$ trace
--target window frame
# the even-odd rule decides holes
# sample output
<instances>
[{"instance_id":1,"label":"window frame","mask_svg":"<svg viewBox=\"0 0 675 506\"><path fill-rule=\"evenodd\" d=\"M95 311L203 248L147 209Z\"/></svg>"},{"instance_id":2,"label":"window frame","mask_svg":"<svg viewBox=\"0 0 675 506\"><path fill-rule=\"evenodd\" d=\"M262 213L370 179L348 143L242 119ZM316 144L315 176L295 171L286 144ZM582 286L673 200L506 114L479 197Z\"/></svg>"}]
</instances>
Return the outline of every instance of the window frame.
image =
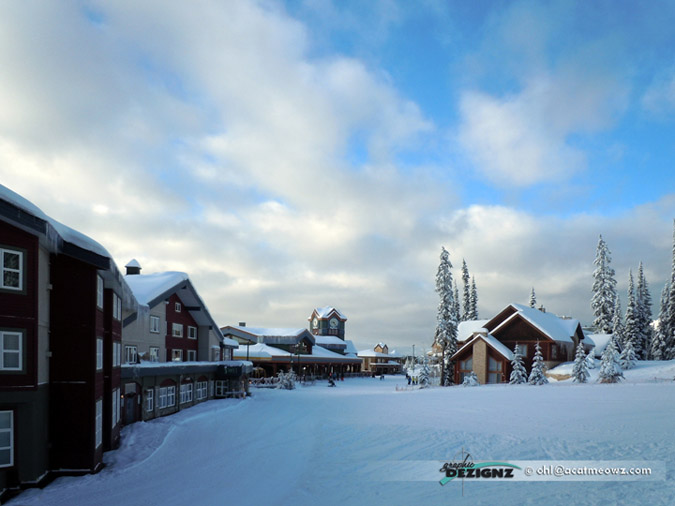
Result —
<instances>
[{"instance_id":1,"label":"window frame","mask_svg":"<svg viewBox=\"0 0 675 506\"><path fill-rule=\"evenodd\" d=\"M149 388L146 392L146 403L145 401L146 412L153 412L154 410L154 388Z\"/></svg>"},{"instance_id":2,"label":"window frame","mask_svg":"<svg viewBox=\"0 0 675 506\"><path fill-rule=\"evenodd\" d=\"M9 445L0 447L1 451L8 450L9 454L9 458L7 463L0 462L0 469L6 468L14 466L15 441L14 432L14 410L0 410L0 415L5 414L9 414L9 423L8 427L0 427L0 433L9 433Z\"/></svg>"},{"instance_id":3,"label":"window frame","mask_svg":"<svg viewBox=\"0 0 675 506\"><path fill-rule=\"evenodd\" d=\"M189 362L193 361L191 362L197 361L197 354L196 350L187 350L187 361Z\"/></svg>"},{"instance_id":4,"label":"window frame","mask_svg":"<svg viewBox=\"0 0 675 506\"><path fill-rule=\"evenodd\" d=\"M177 338L183 338L183 330L184 325L180 323L173 322L172 325L172 337Z\"/></svg>"},{"instance_id":5,"label":"window frame","mask_svg":"<svg viewBox=\"0 0 675 506\"><path fill-rule=\"evenodd\" d=\"M175 312L179 313L182 312L182 306L181 302L175 302L174 308Z\"/></svg>"},{"instance_id":6,"label":"window frame","mask_svg":"<svg viewBox=\"0 0 675 506\"><path fill-rule=\"evenodd\" d=\"M0 247L0 290L6 290L15 293L20 293L25 292L25 286L24 279L26 270L25 267L25 252L24 250ZM19 268L17 269L5 267L5 254L7 253L19 256ZM9 285L5 285L5 271L18 273L18 282L19 286L17 287Z\"/></svg>"},{"instance_id":7,"label":"window frame","mask_svg":"<svg viewBox=\"0 0 675 506\"><path fill-rule=\"evenodd\" d=\"M138 359L138 349L137 345L125 345L125 363L128 364L132 364L137 363ZM133 361L129 361L129 356L128 352L133 349L133 355L134 359Z\"/></svg>"},{"instance_id":8,"label":"window frame","mask_svg":"<svg viewBox=\"0 0 675 506\"><path fill-rule=\"evenodd\" d=\"M103 399L97 399L95 407L95 449L97 449L102 445L103 439Z\"/></svg>"},{"instance_id":9,"label":"window frame","mask_svg":"<svg viewBox=\"0 0 675 506\"><path fill-rule=\"evenodd\" d=\"M114 429L120 421L120 412L121 408L120 395L120 390L121 389L117 388L112 390L112 413L111 428Z\"/></svg>"},{"instance_id":10,"label":"window frame","mask_svg":"<svg viewBox=\"0 0 675 506\"><path fill-rule=\"evenodd\" d=\"M180 404L184 404L193 401L193 382L185 383L180 385Z\"/></svg>"},{"instance_id":11,"label":"window frame","mask_svg":"<svg viewBox=\"0 0 675 506\"><path fill-rule=\"evenodd\" d=\"M188 329L187 335L188 339L191 339L196 340L198 337L198 331L197 327L188 325L187 327Z\"/></svg>"},{"instance_id":12,"label":"window frame","mask_svg":"<svg viewBox=\"0 0 675 506\"><path fill-rule=\"evenodd\" d=\"M159 362L159 358L160 348L155 346L150 346L149 349L149 357L151 362ZM152 352L154 351L155 353Z\"/></svg>"},{"instance_id":13,"label":"window frame","mask_svg":"<svg viewBox=\"0 0 675 506\"><path fill-rule=\"evenodd\" d=\"M167 386L167 407L174 407L176 404L176 386L174 385L170 385L172 386Z\"/></svg>"},{"instance_id":14,"label":"window frame","mask_svg":"<svg viewBox=\"0 0 675 506\"><path fill-rule=\"evenodd\" d=\"M174 362L182 362L183 360L183 350L181 349L172 349L171 352L171 361Z\"/></svg>"},{"instance_id":15,"label":"window frame","mask_svg":"<svg viewBox=\"0 0 675 506\"><path fill-rule=\"evenodd\" d=\"M18 373L24 371L24 338L25 334L24 331L11 329L7 329L3 330L0 330L0 372L11 373ZM5 349L5 336L16 336L18 339L18 350L10 349L9 350ZM5 353L14 355L18 355L18 367L7 367L5 364Z\"/></svg>"},{"instance_id":16,"label":"window frame","mask_svg":"<svg viewBox=\"0 0 675 506\"><path fill-rule=\"evenodd\" d=\"M149 324L149 332L159 334L160 332L160 317L155 315L150 315ZM153 323L157 323L156 324L155 328L153 328Z\"/></svg>"},{"instance_id":17,"label":"window frame","mask_svg":"<svg viewBox=\"0 0 675 506\"><path fill-rule=\"evenodd\" d=\"M103 353L104 355L103 346L103 338L97 336L96 341L96 371L103 371L103 364L104 360Z\"/></svg>"},{"instance_id":18,"label":"window frame","mask_svg":"<svg viewBox=\"0 0 675 506\"><path fill-rule=\"evenodd\" d=\"M99 274L97 274L96 296L96 300L97 308L103 311L104 303L104 284L103 277Z\"/></svg>"}]
</instances>

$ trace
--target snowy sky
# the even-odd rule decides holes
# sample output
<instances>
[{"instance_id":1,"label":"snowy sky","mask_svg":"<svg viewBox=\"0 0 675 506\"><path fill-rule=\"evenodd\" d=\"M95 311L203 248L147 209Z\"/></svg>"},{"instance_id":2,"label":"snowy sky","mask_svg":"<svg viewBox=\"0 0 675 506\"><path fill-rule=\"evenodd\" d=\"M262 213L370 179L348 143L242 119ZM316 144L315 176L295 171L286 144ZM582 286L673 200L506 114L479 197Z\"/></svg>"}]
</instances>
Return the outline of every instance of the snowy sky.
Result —
<instances>
[{"instance_id":1,"label":"snowy sky","mask_svg":"<svg viewBox=\"0 0 675 506\"><path fill-rule=\"evenodd\" d=\"M675 1L632 2L364 1L191 1L40 2L19 0L0 2L0 182L33 202L49 215L97 239L112 253L120 267L135 257L147 273L170 269L188 272L217 321L223 325L245 321L254 326L303 326L313 307L335 305L348 316L347 335L361 348L383 341L400 350L432 343L437 301L433 282L442 244L457 268L464 257L478 286L480 317L489 317L510 302L527 302L532 285L547 309L588 322L592 264L600 232L611 249L624 304L628 273L642 259L655 301L670 271L672 223L675 213Z\"/></svg>"}]
</instances>

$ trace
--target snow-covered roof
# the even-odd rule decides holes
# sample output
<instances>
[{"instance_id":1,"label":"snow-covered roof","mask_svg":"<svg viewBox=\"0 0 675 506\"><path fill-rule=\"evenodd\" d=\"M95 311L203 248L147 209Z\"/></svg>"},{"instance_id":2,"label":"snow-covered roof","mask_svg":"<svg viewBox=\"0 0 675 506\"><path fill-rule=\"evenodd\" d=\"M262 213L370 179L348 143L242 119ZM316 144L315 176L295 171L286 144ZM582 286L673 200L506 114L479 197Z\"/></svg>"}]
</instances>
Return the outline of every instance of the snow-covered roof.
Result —
<instances>
[{"instance_id":1,"label":"snow-covered roof","mask_svg":"<svg viewBox=\"0 0 675 506\"><path fill-rule=\"evenodd\" d=\"M478 331L483 328L489 320L470 320L466 321L463 321L458 324L457 331L457 341L460 343L464 342L471 337L473 333Z\"/></svg>"},{"instance_id":2,"label":"snow-covered roof","mask_svg":"<svg viewBox=\"0 0 675 506\"><path fill-rule=\"evenodd\" d=\"M402 358L403 356L395 350L391 350L393 351L389 351L387 355L392 358Z\"/></svg>"},{"instance_id":3,"label":"snow-covered roof","mask_svg":"<svg viewBox=\"0 0 675 506\"><path fill-rule=\"evenodd\" d=\"M347 345L345 349L345 353L348 354L352 354L357 355L358 351L354 344L351 340L344 340L345 344Z\"/></svg>"},{"instance_id":4,"label":"snow-covered roof","mask_svg":"<svg viewBox=\"0 0 675 506\"><path fill-rule=\"evenodd\" d=\"M127 275L124 277L127 283L131 288L138 302L145 305L149 305L168 291L190 278L183 272L169 271L165 272L147 274Z\"/></svg>"},{"instance_id":5,"label":"snow-covered roof","mask_svg":"<svg viewBox=\"0 0 675 506\"><path fill-rule=\"evenodd\" d=\"M315 345L315 338L307 329L299 328L268 328L241 326L226 326L221 328L224 335L231 335L238 338L271 344L296 344L304 339Z\"/></svg>"},{"instance_id":6,"label":"snow-covered roof","mask_svg":"<svg viewBox=\"0 0 675 506\"><path fill-rule=\"evenodd\" d=\"M315 308L313 312L316 312L318 318L324 319L329 317L331 313L335 313L339 318L343 320L347 320L346 316L333 306L324 306L326 307ZM311 315L310 317L307 319L311 319Z\"/></svg>"},{"instance_id":7,"label":"snow-covered roof","mask_svg":"<svg viewBox=\"0 0 675 506\"><path fill-rule=\"evenodd\" d=\"M519 316L523 318L553 340L561 342L573 343L572 337L579 325L579 321L575 319L563 319L552 313L546 313L540 310L520 304L514 303L510 305L517 311L503 321L492 330L492 334L497 333L499 329L506 326Z\"/></svg>"},{"instance_id":8,"label":"snow-covered roof","mask_svg":"<svg viewBox=\"0 0 675 506\"><path fill-rule=\"evenodd\" d=\"M482 339L484 341L505 358L508 360L513 360L513 352L507 348L504 344L497 340L494 336L490 335L475 334L474 337L467 341L453 356L457 356L461 352L467 348L472 346L474 342L478 339Z\"/></svg>"},{"instance_id":9,"label":"snow-covered roof","mask_svg":"<svg viewBox=\"0 0 675 506\"><path fill-rule=\"evenodd\" d=\"M383 353L368 349L366 350L359 351L357 355L360 357L369 358L390 358L392 357L388 354Z\"/></svg>"},{"instance_id":10,"label":"snow-covered roof","mask_svg":"<svg viewBox=\"0 0 675 506\"><path fill-rule=\"evenodd\" d=\"M135 259L130 260L125 266L126 267L141 268L141 266L139 262Z\"/></svg>"},{"instance_id":11,"label":"snow-covered roof","mask_svg":"<svg viewBox=\"0 0 675 506\"><path fill-rule=\"evenodd\" d=\"M330 336L316 335L314 336L316 344L323 346L328 345L339 347L346 348L346 344L343 340L336 336Z\"/></svg>"},{"instance_id":12,"label":"snow-covered roof","mask_svg":"<svg viewBox=\"0 0 675 506\"><path fill-rule=\"evenodd\" d=\"M247 354L249 358L267 359L271 359L275 357L290 357L291 353L281 349L262 343L258 343L248 346L248 351L246 345L240 345L238 349L233 350L233 358L238 359L246 359Z\"/></svg>"},{"instance_id":13,"label":"snow-covered roof","mask_svg":"<svg viewBox=\"0 0 675 506\"><path fill-rule=\"evenodd\" d=\"M600 357L607 346L613 335L611 334L603 334L592 334L587 336L583 341L587 344L594 344L595 346L593 353L595 357Z\"/></svg>"}]
</instances>

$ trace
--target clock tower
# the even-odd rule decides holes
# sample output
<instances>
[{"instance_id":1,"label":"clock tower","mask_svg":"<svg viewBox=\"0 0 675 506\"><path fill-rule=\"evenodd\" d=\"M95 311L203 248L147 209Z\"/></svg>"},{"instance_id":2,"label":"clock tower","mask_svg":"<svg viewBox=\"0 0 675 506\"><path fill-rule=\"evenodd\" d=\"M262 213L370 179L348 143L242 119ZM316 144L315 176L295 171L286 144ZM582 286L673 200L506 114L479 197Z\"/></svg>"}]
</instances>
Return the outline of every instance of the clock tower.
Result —
<instances>
[{"instance_id":1,"label":"clock tower","mask_svg":"<svg viewBox=\"0 0 675 506\"><path fill-rule=\"evenodd\" d=\"M311 333L320 336L335 336L343 340L345 339L345 323L348 319L338 310L330 305L322 308L315 308L308 319Z\"/></svg>"}]
</instances>

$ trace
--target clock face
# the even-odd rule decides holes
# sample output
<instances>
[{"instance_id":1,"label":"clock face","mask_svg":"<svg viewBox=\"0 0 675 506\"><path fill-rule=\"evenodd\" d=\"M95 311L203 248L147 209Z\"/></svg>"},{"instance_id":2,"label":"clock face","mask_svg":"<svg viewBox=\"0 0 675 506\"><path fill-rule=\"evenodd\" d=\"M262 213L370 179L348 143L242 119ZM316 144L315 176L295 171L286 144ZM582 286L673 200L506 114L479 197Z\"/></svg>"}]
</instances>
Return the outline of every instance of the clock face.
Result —
<instances>
[{"instance_id":1,"label":"clock face","mask_svg":"<svg viewBox=\"0 0 675 506\"><path fill-rule=\"evenodd\" d=\"M312 327L316 329L318 326L318 319L316 318L314 318L312 322Z\"/></svg>"},{"instance_id":2,"label":"clock face","mask_svg":"<svg viewBox=\"0 0 675 506\"><path fill-rule=\"evenodd\" d=\"M331 328L333 328L333 329L338 327L338 323L339 323L337 319L336 318L332 318L329 322Z\"/></svg>"}]
</instances>

